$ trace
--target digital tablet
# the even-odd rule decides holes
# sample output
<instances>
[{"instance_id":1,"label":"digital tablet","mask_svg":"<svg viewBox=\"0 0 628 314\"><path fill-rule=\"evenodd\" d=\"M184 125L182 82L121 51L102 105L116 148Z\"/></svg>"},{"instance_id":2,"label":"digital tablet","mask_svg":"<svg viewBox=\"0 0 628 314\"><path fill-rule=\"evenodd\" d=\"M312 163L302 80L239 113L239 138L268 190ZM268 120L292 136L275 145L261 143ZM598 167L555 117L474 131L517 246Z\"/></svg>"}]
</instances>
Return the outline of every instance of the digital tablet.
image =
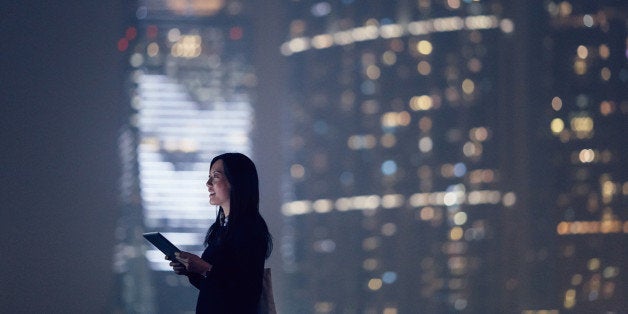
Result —
<instances>
[{"instance_id":1,"label":"digital tablet","mask_svg":"<svg viewBox=\"0 0 628 314\"><path fill-rule=\"evenodd\" d=\"M181 251L173 244L160 233L158 232L150 232L148 233L144 233L143 236L168 257L172 260L175 260L175 253Z\"/></svg>"}]
</instances>

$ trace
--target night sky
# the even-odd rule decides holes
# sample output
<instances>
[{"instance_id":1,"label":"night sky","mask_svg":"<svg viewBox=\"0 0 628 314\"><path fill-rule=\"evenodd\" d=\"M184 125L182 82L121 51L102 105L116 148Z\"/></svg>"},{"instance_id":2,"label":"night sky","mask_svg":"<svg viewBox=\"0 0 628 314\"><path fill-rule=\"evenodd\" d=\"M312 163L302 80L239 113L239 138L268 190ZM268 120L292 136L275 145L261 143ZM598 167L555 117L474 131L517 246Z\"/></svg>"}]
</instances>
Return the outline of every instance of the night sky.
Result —
<instances>
[{"instance_id":1,"label":"night sky","mask_svg":"<svg viewBox=\"0 0 628 314\"><path fill-rule=\"evenodd\" d=\"M31 3L27 1L3 1L0 32L2 44L1 55L1 125L2 151L1 158L2 198L1 209L3 266L1 272L0 312L62 313L102 313L113 296L111 265L115 223L118 215L116 186L120 170L118 160L116 139L124 118L125 105L122 84L123 57L116 49L117 38L121 37L127 22L127 1L76 1Z\"/></svg>"}]
</instances>

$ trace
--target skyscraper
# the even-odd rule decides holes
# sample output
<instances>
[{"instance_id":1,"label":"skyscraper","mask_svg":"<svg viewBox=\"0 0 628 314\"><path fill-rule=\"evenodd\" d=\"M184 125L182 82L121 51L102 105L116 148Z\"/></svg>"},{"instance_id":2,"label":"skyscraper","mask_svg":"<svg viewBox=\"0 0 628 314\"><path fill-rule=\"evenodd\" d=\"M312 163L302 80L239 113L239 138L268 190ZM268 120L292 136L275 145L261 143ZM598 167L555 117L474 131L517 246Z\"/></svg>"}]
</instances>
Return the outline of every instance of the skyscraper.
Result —
<instances>
[{"instance_id":1,"label":"skyscraper","mask_svg":"<svg viewBox=\"0 0 628 314\"><path fill-rule=\"evenodd\" d=\"M600 1L593 3L586 1L550 1L545 4L546 13L550 18L550 30L544 40L549 65L548 82L549 92L545 101L545 133L552 145L552 167L554 171L552 209L558 241L556 252L558 259L558 290L559 308L568 312L595 312L620 313L628 308L626 278L628 218L626 208L626 196L628 192L626 159L628 114L628 50L626 26L628 7L620 1Z\"/></svg>"},{"instance_id":2,"label":"skyscraper","mask_svg":"<svg viewBox=\"0 0 628 314\"><path fill-rule=\"evenodd\" d=\"M498 76L508 71L500 67L500 43L514 30L514 23L500 15L502 8L498 2L447 1L390 2L376 1L359 2L349 0L336 2L300 1L291 3L288 39L280 49L292 64L290 83L293 125L289 129L290 164L286 166L288 181L282 210L286 221L282 244L282 256L286 275L284 304L289 312L425 313L500 311L503 277L499 270L501 243L501 211L517 204L517 194L503 187L502 161L507 153L500 146L507 137L500 122L504 88Z\"/></svg>"},{"instance_id":3,"label":"skyscraper","mask_svg":"<svg viewBox=\"0 0 628 314\"><path fill-rule=\"evenodd\" d=\"M208 202L205 184L211 158L223 152L236 151L251 155L251 141L249 135L252 129L253 111L251 96L256 80L250 60L250 27L240 2L208 1L177 2L176 1L140 1L136 13L137 25L129 27L118 43L119 50L129 54L129 94L131 109L130 122L120 135L120 149L125 171L122 179L123 211L118 230L119 243L114 266L119 276L121 294L120 307L126 312L157 313L179 313L193 310L197 294L185 277L174 275L161 253L140 237L142 232L159 231L181 249L200 254L205 234L215 214Z\"/></svg>"}]
</instances>

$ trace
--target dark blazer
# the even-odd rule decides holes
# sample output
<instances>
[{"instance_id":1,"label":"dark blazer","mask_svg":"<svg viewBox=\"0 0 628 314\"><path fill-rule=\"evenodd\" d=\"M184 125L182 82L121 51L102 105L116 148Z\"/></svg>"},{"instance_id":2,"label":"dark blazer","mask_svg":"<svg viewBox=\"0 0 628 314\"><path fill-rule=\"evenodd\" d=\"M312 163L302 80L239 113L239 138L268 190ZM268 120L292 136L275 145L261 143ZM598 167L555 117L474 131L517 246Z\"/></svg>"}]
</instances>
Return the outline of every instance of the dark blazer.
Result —
<instances>
[{"instance_id":1,"label":"dark blazer","mask_svg":"<svg viewBox=\"0 0 628 314\"><path fill-rule=\"evenodd\" d=\"M228 227L219 227L210 237L208 245L201 258L212 265L212 269L208 273L206 278L199 275L190 275L189 279L192 285L199 289L196 311L198 313L257 313L262 288L262 284L267 245L265 234L266 226L261 218L240 228L236 234L230 235L228 239L223 238Z\"/></svg>"}]
</instances>

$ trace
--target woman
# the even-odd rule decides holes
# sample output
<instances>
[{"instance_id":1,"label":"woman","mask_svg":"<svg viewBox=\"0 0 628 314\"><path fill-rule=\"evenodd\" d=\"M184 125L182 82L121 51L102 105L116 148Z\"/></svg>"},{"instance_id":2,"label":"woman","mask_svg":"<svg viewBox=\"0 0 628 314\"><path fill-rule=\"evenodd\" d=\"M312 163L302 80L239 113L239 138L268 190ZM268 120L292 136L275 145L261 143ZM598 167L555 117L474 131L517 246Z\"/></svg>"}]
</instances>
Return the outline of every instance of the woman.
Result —
<instances>
[{"instance_id":1,"label":"woman","mask_svg":"<svg viewBox=\"0 0 628 314\"><path fill-rule=\"evenodd\" d=\"M259 212L259 189L258 176L254 163L245 155L238 153L227 153L215 157L211 162L207 186L210 204L218 206L217 219L208 229L205 239L206 248L201 257L187 252L180 252L170 264L178 275L187 275L192 285L199 289L196 313L257 313L261 293L265 259L269 257L272 250L272 240L266 224Z\"/></svg>"}]
</instances>

